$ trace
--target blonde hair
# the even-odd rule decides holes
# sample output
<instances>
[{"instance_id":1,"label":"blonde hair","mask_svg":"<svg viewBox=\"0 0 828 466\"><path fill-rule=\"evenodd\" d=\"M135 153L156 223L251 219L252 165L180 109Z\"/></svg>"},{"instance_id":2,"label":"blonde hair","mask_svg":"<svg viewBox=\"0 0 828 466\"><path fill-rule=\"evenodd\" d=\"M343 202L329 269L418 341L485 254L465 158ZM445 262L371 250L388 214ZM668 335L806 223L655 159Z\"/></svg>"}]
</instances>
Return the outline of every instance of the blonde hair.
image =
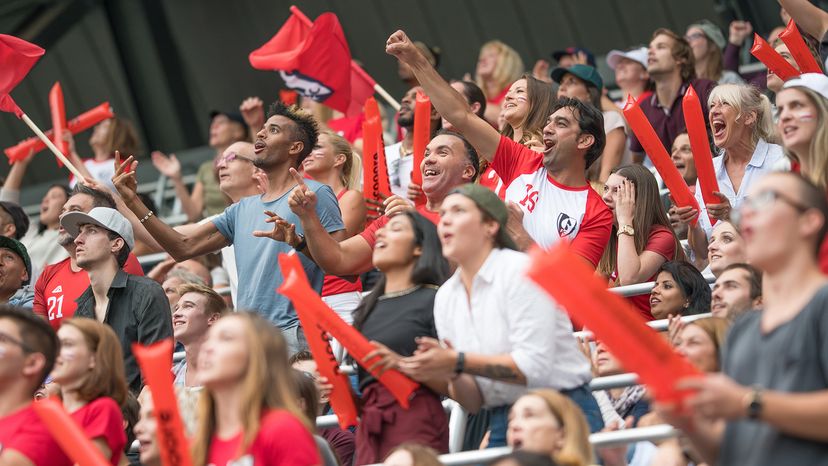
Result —
<instances>
[{"instance_id":1,"label":"blonde hair","mask_svg":"<svg viewBox=\"0 0 828 466\"><path fill-rule=\"evenodd\" d=\"M725 342L730 325L730 321L724 318L716 317L710 317L708 318L699 319L686 324L689 325L695 325L702 329L706 333L713 343L716 350L717 360L718 361L721 350Z\"/></svg>"},{"instance_id":2,"label":"blonde hair","mask_svg":"<svg viewBox=\"0 0 828 466\"><path fill-rule=\"evenodd\" d=\"M124 360L119 338L110 327L93 319L79 318L72 318L63 322L63 325L68 325L77 329L83 336L86 344L95 359L95 366L91 368L82 385L77 391L80 398L87 402L102 397L112 398L118 405L123 407L126 403L128 390L125 374Z\"/></svg>"},{"instance_id":3,"label":"blonde hair","mask_svg":"<svg viewBox=\"0 0 828 466\"><path fill-rule=\"evenodd\" d=\"M355 181L354 173L361 171L361 166L354 167L358 157L354 152L352 147L348 141L343 137L330 130L323 130L319 134L326 136L333 149L334 156L341 154L345 156L345 161L341 168L340 181L349 189L353 189L352 183Z\"/></svg>"},{"instance_id":4,"label":"blonde hair","mask_svg":"<svg viewBox=\"0 0 828 466\"><path fill-rule=\"evenodd\" d=\"M485 43L480 50L480 56L488 49L492 49L496 52L498 57L494 72L490 79L497 85L497 89L501 91L506 88L519 78L525 72L525 66L518 52L504 43L498 40L493 40ZM483 80L480 76L475 76L475 83L486 93L487 88ZM486 94L487 101L497 96Z\"/></svg>"},{"instance_id":5,"label":"blonde hair","mask_svg":"<svg viewBox=\"0 0 828 466\"><path fill-rule=\"evenodd\" d=\"M708 107L717 101L728 104L736 110L738 119L752 112L756 113L756 120L752 127L752 141L755 145L760 139L770 143L779 143L773 120L770 100L754 86L746 84L722 84L715 87L710 94L708 100Z\"/></svg>"},{"instance_id":6,"label":"blonde hair","mask_svg":"<svg viewBox=\"0 0 828 466\"><path fill-rule=\"evenodd\" d=\"M552 455L554 460L561 466L586 466L594 463L592 448L589 442L589 428L582 410L569 398L554 390L548 389L541 389L529 392L526 396L536 396L543 399L552 414L559 422L564 435L563 446L558 452Z\"/></svg>"},{"instance_id":7,"label":"blonde hair","mask_svg":"<svg viewBox=\"0 0 828 466\"><path fill-rule=\"evenodd\" d=\"M262 414L269 409L279 409L287 411L303 423L310 433L310 427L297 403L288 362L288 351L286 342L280 331L261 316L253 312L237 312L222 319L241 319L244 324L249 353L247 370L241 382L241 401L238 407L241 415L243 436L238 454L245 452L254 441L259 431ZM193 444L193 464L206 464L211 440L216 428L216 410L213 395L209 389L204 389L199 402L198 416L199 422Z\"/></svg>"},{"instance_id":8,"label":"blonde hair","mask_svg":"<svg viewBox=\"0 0 828 466\"><path fill-rule=\"evenodd\" d=\"M814 104L817 109L817 121L816 132L811 142L808 154L796 154L785 147L785 152L788 157L800 163L802 158L808 157L809 161L807 165L809 167L808 172L802 172L802 175L812 182L818 187L824 190L828 189L828 127L828 100L816 92L804 87L796 86L785 89L795 89L804 93Z\"/></svg>"}]
</instances>

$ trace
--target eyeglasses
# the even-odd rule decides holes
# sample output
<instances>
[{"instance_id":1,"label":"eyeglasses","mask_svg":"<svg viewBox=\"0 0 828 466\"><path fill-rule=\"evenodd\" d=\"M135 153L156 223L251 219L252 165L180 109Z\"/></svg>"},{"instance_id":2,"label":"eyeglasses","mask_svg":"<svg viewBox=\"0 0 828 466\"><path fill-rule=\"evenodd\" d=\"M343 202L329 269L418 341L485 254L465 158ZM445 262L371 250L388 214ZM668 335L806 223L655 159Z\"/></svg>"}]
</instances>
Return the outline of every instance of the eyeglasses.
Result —
<instances>
[{"instance_id":1,"label":"eyeglasses","mask_svg":"<svg viewBox=\"0 0 828 466\"><path fill-rule=\"evenodd\" d=\"M690 42L696 40L700 39L705 38L705 34L700 32L696 32L696 33L689 34L684 37L686 41Z\"/></svg>"},{"instance_id":2,"label":"eyeglasses","mask_svg":"<svg viewBox=\"0 0 828 466\"><path fill-rule=\"evenodd\" d=\"M807 206L792 198L775 190L767 190L744 199L739 209L734 209L731 213L731 220L734 225L738 227L743 216L743 209L748 208L754 211L760 211L768 208L777 201L781 201L792 207L800 213L808 211L811 207Z\"/></svg>"},{"instance_id":3,"label":"eyeglasses","mask_svg":"<svg viewBox=\"0 0 828 466\"><path fill-rule=\"evenodd\" d=\"M216 166L222 163L228 163L236 159L253 163L253 160L234 152L229 152L219 157L216 161Z\"/></svg>"},{"instance_id":4,"label":"eyeglasses","mask_svg":"<svg viewBox=\"0 0 828 466\"><path fill-rule=\"evenodd\" d=\"M22 341L15 338L5 333L0 332L0 345L7 345L12 344L18 346L26 353L31 353L35 351L27 345Z\"/></svg>"}]
</instances>

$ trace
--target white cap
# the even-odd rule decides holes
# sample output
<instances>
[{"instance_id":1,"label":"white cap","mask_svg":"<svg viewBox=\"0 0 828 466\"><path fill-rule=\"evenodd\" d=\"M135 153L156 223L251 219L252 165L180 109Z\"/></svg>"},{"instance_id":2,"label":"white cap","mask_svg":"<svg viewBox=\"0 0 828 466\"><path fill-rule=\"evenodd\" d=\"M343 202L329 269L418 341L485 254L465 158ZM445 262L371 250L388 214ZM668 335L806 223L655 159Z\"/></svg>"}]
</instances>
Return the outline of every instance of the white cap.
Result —
<instances>
[{"instance_id":1,"label":"white cap","mask_svg":"<svg viewBox=\"0 0 828 466\"><path fill-rule=\"evenodd\" d=\"M627 51L615 50L610 51L606 59L609 67L614 70L622 58L625 58L639 63L646 69L648 65L648 50L645 46Z\"/></svg>"},{"instance_id":2,"label":"white cap","mask_svg":"<svg viewBox=\"0 0 828 466\"><path fill-rule=\"evenodd\" d=\"M125 242L130 251L134 249L134 238L132 226L129 222L121 213L114 209L103 207L97 207L92 209L89 213L77 212L67 212L60 217L60 225L73 237L77 237L80 229L79 226L85 224L94 224L113 232L119 235Z\"/></svg>"},{"instance_id":3,"label":"white cap","mask_svg":"<svg viewBox=\"0 0 828 466\"><path fill-rule=\"evenodd\" d=\"M820 73L805 73L796 78L792 78L784 83L783 88L800 87L804 87L813 91L819 94L828 101L828 76Z\"/></svg>"}]
</instances>

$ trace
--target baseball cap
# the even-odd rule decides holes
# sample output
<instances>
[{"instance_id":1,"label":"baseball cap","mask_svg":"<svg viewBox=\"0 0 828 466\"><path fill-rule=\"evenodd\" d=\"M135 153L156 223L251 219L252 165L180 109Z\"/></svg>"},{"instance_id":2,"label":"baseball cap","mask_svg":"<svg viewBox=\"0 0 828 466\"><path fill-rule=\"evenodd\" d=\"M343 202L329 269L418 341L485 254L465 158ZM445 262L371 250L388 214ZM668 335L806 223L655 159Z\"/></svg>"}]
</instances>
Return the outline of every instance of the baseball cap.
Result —
<instances>
[{"instance_id":1,"label":"baseball cap","mask_svg":"<svg viewBox=\"0 0 828 466\"><path fill-rule=\"evenodd\" d=\"M30 223L29 218L18 204L12 202L0 201L0 207L10 215L16 228L15 239L20 239L27 233Z\"/></svg>"},{"instance_id":2,"label":"baseball cap","mask_svg":"<svg viewBox=\"0 0 828 466\"><path fill-rule=\"evenodd\" d=\"M9 249L21 258L24 263L29 279L23 282L24 286L31 281L32 269L31 261L26 248L22 243L14 239L0 236L0 248Z\"/></svg>"},{"instance_id":3,"label":"baseball cap","mask_svg":"<svg viewBox=\"0 0 828 466\"><path fill-rule=\"evenodd\" d=\"M243 118L241 114L237 112L227 112L216 110L210 111L209 117L211 121L217 116L221 115L225 116L230 120L236 123L240 124L246 128L247 125Z\"/></svg>"},{"instance_id":4,"label":"baseball cap","mask_svg":"<svg viewBox=\"0 0 828 466\"><path fill-rule=\"evenodd\" d=\"M506 230L506 225L508 218L508 211L506 206L502 200L491 190L479 184L470 183L461 186L452 191L451 194L461 194L474 201L477 206L497 221L499 228L496 238L496 242L499 246L510 249L518 250L517 246Z\"/></svg>"},{"instance_id":5,"label":"baseball cap","mask_svg":"<svg viewBox=\"0 0 828 466\"><path fill-rule=\"evenodd\" d=\"M701 29L706 36L720 49L724 49L727 43L721 30L719 27L709 20L703 19L687 27L689 28L696 28Z\"/></svg>"},{"instance_id":6,"label":"baseball cap","mask_svg":"<svg viewBox=\"0 0 828 466\"><path fill-rule=\"evenodd\" d=\"M572 74L585 81L587 85L591 85L600 90L603 88L603 81L600 75L594 67L580 64L576 64L568 68L559 67L554 69L550 74L551 79L560 84L560 81L566 73Z\"/></svg>"},{"instance_id":7,"label":"baseball cap","mask_svg":"<svg viewBox=\"0 0 828 466\"><path fill-rule=\"evenodd\" d=\"M625 58L640 63L645 69L647 68L648 54L648 49L645 47L641 47L628 50L629 51L613 50L608 53L606 60L609 67L614 70L621 60Z\"/></svg>"},{"instance_id":8,"label":"baseball cap","mask_svg":"<svg viewBox=\"0 0 828 466\"><path fill-rule=\"evenodd\" d=\"M563 56L571 55L575 55L582 51L587 57L587 62L590 66L595 67L596 65L595 61L594 54L587 49L579 47L568 47L561 50L553 51L551 55L558 63Z\"/></svg>"},{"instance_id":9,"label":"baseball cap","mask_svg":"<svg viewBox=\"0 0 828 466\"><path fill-rule=\"evenodd\" d=\"M828 100L828 76L820 73L805 73L796 78L792 78L784 83L783 88L804 87L817 93L827 100Z\"/></svg>"},{"instance_id":10,"label":"baseball cap","mask_svg":"<svg viewBox=\"0 0 828 466\"><path fill-rule=\"evenodd\" d=\"M132 226L126 218L117 210L105 207L97 207L92 209L89 213L77 212L68 212L61 216L60 221L61 226L73 237L77 237L80 229L80 225L87 224L94 224L113 232L119 235L125 242L130 251L134 249L134 239Z\"/></svg>"}]
</instances>

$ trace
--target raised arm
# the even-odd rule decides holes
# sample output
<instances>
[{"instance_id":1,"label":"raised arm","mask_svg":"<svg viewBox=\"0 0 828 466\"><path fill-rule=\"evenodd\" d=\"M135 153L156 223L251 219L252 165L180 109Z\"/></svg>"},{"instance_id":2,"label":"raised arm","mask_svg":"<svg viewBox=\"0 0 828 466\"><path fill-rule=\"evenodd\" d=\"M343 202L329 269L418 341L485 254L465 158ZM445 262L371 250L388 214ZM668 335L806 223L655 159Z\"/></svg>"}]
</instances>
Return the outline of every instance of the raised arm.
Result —
<instances>
[{"instance_id":1,"label":"raised arm","mask_svg":"<svg viewBox=\"0 0 828 466\"><path fill-rule=\"evenodd\" d=\"M817 39L821 40L828 30L828 12L825 11L814 5L808 0L779 0L780 5L785 9L798 26L800 26L803 30Z\"/></svg>"},{"instance_id":2,"label":"raised arm","mask_svg":"<svg viewBox=\"0 0 828 466\"><path fill-rule=\"evenodd\" d=\"M482 157L490 159L496 151L500 140L500 134L488 123L470 111L467 103L461 94L455 90L446 82L413 44L403 31L399 30L390 36L386 44L386 52L396 57L400 61L410 66L418 81L430 99L436 110L462 134L466 137Z\"/></svg>"},{"instance_id":3,"label":"raised arm","mask_svg":"<svg viewBox=\"0 0 828 466\"><path fill-rule=\"evenodd\" d=\"M202 206L196 205L182 179L181 166L175 154L167 155L159 151L153 151L151 154L151 159L154 167L163 175L172 181L176 195L180 201L182 209L187 216L190 222L195 222L201 218L202 210Z\"/></svg>"},{"instance_id":4,"label":"raised arm","mask_svg":"<svg viewBox=\"0 0 828 466\"><path fill-rule=\"evenodd\" d=\"M118 166L112 180L122 199L125 206L139 218L145 220L142 224L163 249L179 262L208 253L217 251L228 244L227 240L218 230L213 222L207 222L194 229L191 233L184 235L163 222L153 213L149 215L150 211L137 196L137 183L135 172L138 162L131 156L121 163L120 154L116 151L116 162Z\"/></svg>"}]
</instances>

